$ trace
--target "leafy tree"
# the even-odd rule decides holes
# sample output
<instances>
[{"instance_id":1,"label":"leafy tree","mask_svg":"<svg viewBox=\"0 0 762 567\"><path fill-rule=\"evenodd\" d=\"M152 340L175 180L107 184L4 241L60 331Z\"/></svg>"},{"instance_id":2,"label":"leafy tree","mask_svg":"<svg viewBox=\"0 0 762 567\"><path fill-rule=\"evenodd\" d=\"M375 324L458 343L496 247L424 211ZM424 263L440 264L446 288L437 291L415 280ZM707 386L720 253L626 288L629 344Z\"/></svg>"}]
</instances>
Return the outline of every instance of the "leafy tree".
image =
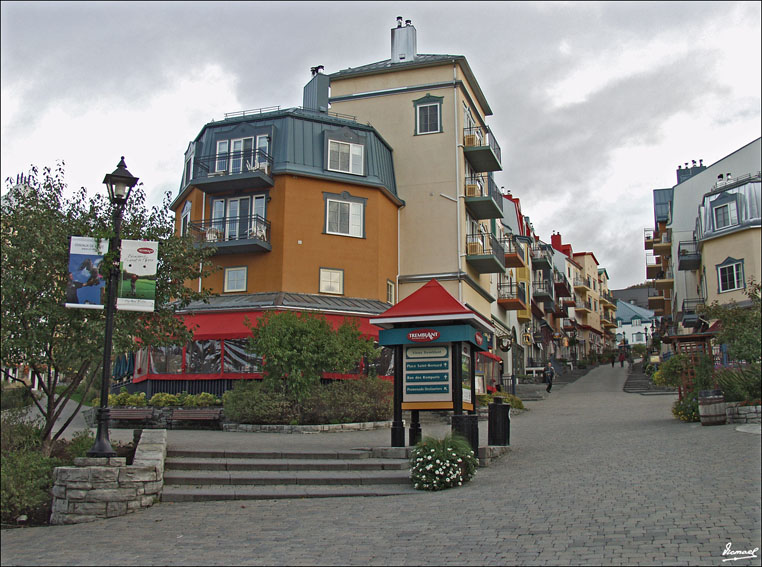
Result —
<instances>
[{"instance_id":1,"label":"leafy tree","mask_svg":"<svg viewBox=\"0 0 762 567\"><path fill-rule=\"evenodd\" d=\"M86 236L107 239L113 236L110 201L101 193L90 199L83 187L72 196L65 196L64 165L59 162L55 168L32 169L24 184L14 186L6 179L7 192L3 199L0 238L2 245L2 321L0 359L5 377L18 382L7 369L26 365L43 390L44 398L34 401L45 422L41 433L43 452L49 454L52 445L80 409L81 401L71 417L55 432L55 426L67 401L83 380L88 386L97 379L102 359L105 311L64 308L68 270L70 236ZM191 332L175 314L175 310L193 301L207 299L208 291L197 292L183 284L210 272L206 259L213 251L194 246L190 238L175 236L174 216L169 209L170 193L165 194L162 206L145 210L145 193L141 185L134 188L125 210L121 238L159 241L155 309L153 313L118 311L115 316L113 342L115 353L130 352L140 346L178 344L191 340ZM100 272L107 282L114 253L112 249L101 264Z\"/></svg>"},{"instance_id":2,"label":"leafy tree","mask_svg":"<svg viewBox=\"0 0 762 567\"><path fill-rule=\"evenodd\" d=\"M705 318L720 320L720 329L716 338L720 343L728 345L728 353L731 359L751 363L759 363L762 353L762 345L760 333L761 319L760 283L755 282L754 278L750 278L745 293L749 299L751 306L742 306L735 302L722 305L716 301L702 310Z\"/></svg>"},{"instance_id":3,"label":"leafy tree","mask_svg":"<svg viewBox=\"0 0 762 567\"><path fill-rule=\"evenodd\" d=\"M319 382L323 371L349 372L364 358L375 359L377 353L370 339L363 338L355 322L345 322L334 331L324 316L286 312L278 313L268 312L258 323L256 327L247 322L253 333L249 343L250 350L264 359L265 384L274 390L285 393L294 405L300 405Z\"/></svg>"}]
</instances>

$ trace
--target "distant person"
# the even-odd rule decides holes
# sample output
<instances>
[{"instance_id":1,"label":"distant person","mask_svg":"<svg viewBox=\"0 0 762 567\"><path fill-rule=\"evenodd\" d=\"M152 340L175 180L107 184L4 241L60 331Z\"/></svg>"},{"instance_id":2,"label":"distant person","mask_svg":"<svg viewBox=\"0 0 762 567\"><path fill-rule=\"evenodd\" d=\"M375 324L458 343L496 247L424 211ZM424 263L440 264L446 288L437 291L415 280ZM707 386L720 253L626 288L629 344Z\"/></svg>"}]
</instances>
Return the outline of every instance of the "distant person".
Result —
<instances>
[{"instance_id":1,"label":"distant person","mask_svg":"<svg viewBox=\"0 0 762 567\"><path fill-rule=\"evenodd\" d=\"M552 388L554 376L555 376L555 372L552 366L551 362L548 362L546 367L543 371L543 375L544 379L547 384L546 392L550 393Z\"/></svg>"},{"instance_id":2,"label":"distant person","mask_svg":"<svg viewBox=\"0 0 762 567\"><path fill-rule=\"evenodd\" d=\"M611 357L611 367L613 368L615 364L616 357L612 354Z\"/></svg>"},{"instance_id":3,"label":"distant person","mask_svg":"<svg viewBox=\"0 0 762 567\"><path fill-rule=\"evenodd\" d=\"M624 352L621 352L619 356L620 367L623 367L624 363L626 357Z\"/></svg>"}]
</instances>

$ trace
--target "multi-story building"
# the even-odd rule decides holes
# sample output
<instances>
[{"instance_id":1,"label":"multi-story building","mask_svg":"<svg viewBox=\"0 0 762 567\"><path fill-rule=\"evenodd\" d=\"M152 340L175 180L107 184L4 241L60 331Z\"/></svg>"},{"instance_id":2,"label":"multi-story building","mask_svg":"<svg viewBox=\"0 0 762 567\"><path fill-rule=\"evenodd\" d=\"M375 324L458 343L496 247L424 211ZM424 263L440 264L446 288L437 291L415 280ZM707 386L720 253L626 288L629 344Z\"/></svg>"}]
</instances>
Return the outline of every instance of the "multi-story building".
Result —
<instances>
[{"instance_id":1,"label":"multi-story building","mask_svg":"<svg viewBox=\"0 0 762 567\"><path fill-rule=\"evenodd\" d=\"M391 58L330 73L331 110L356 116L359 122L373 124L394 149L397 192L405 202L399 218L399 298L405 298L434 277L455 297L490 321L498 277L505 273L505 249L500 240L499 220L503 215L503 197L493 178L493 172L502 170L501 150L486 121L492 111L482 90L464 56L418 54L416 27L399 19L397 27L391 30Z\"/></svg>"},{"instance_id":2,"label":"multi-story building","mask_svg":"<svg viewBox=\"0 0 762 567\"><path fill-rule=\"evenodd\" d=\"M606 269L602 267L598 269L599 277L599 306L600 320L603 336L604 349L613 349L616 341L614 330L617 326L616 320L617 302L609 288L609 277Z\"/></svg>"},{"instance_id":3,"label":"multi-story building","mask_svg":"<svg viewBox=\"0 0 762 567\"><path fill-rule=\"evenodd\" d=\"M677 184L672 188L654 190L654 228L646 229L645 248L654 252L647 254L646 272L651 284L657 291L657 295L647 298L656 315L665 315L674 335L693 334L703 324L699 314L700 306L716 300L721 304L746 299L742 292L750 276L760 279L760 194L761 144L759 138L711 165L706 167L702 162L677 169Z\"/></svg>"},{"instance_id":4,"label":"multi-story building","mask_svg":"<svg viewBox=\"0 0 762 567\"><path fill-rule=\"evenodd\" d=\"M618 345L624 342L631 345L638 344L647 344L649 339L653 334L658 325L653 311L641 307L621 300L616 301L616 340Z\"/></svg>"},{"instance_id":5,"label":"multi-story building","mask_svg":"<svg viewBox=\"0 0 762 567\"><path fill-rule=\"evenodd\" d=\"M576 297L575 313L578 321L578 340L583 347L584 352L588 354L592 352L601 353L604 349L603 331L601 326L599 277L598 272L599 264L593 252L578 252L573 254L574 261L581 267L573 284Z\"/></svg>"},{"instance_id":6,"label":"multi-story building","mask_svg":"<svg viewBox=\"0 0 762 567\"><path fill-rule=\"evenodd\" d=\"M348 116L328 112L328 77L315 71L304 92L304 107L286 109L273 108L234 113L204 125L186 151L181 188L171 207L176 213L177 232L194 237L201 246L214 246L213 263L220 268L213 276L187 284L207 288L216 294L207 304L193 304L182 311L187 325L194 327L195 340L187 346L152 350L134 383L146 391L208 391L219 393L230 388L234 379L257 377L260 370L258 358L246 352L247 321L255 322L266 310L320 312L336 325L348 317L357 320L363 333L377 337L377 329L368 323L368 317L384 312L397 298L398 212L403 203L397 194L391 148L375 129Z\"/></svg>"}]
</instances>

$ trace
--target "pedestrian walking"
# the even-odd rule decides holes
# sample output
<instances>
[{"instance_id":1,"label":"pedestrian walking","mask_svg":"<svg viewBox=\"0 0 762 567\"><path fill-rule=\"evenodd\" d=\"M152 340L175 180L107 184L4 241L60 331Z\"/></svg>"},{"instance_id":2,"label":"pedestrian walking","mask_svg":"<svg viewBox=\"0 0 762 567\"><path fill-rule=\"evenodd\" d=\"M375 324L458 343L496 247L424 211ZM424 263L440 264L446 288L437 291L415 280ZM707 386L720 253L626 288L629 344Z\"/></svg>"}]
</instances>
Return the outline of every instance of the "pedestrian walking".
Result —
<instances>
[{"instance_id":1,"label":"pedestrian walking","mask_svg":"<svg viewBox=\"0 0 762 567\"><path fill-rule=\"evenodd\" d=\"M611 367L613 368L615 364L616 357L615 359L615 357L612 353L611 358Z\"/></svg>"},{"instance_id":2,"label":"pedestrian walking","mask_svg":"<svg viewBox=\"0 0 762 567\"><path fill-rule=\"evenodd\" d=\"M547 367L543 371L543 375L544 379L547 384L546 392L550 393L553 384L553 380L555 375L555 372L552 366L551 362L547 362Z\"/></svg>"},{"instance_id":3,"label":"pedestrian walking","mask_svg":"<svg viewBox=\"0 0 762 567\"><path fill-rule=\"evenodd\" d=\"M621 352L619 356L620 367L623 367L625 359L626 358L624 352Z\"/></svg>"}]
</instances>

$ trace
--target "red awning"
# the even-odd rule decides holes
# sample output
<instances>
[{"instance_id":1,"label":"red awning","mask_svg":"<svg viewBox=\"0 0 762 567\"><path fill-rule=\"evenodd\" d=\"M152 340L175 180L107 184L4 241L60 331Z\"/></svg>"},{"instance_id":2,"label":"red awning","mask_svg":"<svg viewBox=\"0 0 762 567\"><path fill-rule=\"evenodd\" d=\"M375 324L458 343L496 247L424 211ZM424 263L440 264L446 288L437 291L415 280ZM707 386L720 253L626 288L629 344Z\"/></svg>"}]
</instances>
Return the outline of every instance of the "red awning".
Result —
<instances>
[{"instance_id":1,"label":"red awning","mask_svg":"<svg viewBox=\"0 0 762 567\"><path fill-rule=\"evenodd\" d=\"M251 335L251 330L245 325L246 319L255 326L258 320L266 312L263 310L221 312L209 313L199 313L185 316L184 320L186 327L194 331L194 339L199 340L244 338ZM363 335L377 340L380 329L368 322L368 317L357 317L326 314L325 318L334 328L338 328L345 320L354 320L358 322L359 330Z\"/></svg>"},{"instance_id":2,"label":"red awning","mask_svg":"<svg viewBox=\"0 0 762 567\"><path fill-rule=\"evenodd\" d=\"M476 353L480 356L490 358L496 361L501 361L502 359L498 356L492 353L485 351L484 351Z\"/></svg>"}]
</instances>

